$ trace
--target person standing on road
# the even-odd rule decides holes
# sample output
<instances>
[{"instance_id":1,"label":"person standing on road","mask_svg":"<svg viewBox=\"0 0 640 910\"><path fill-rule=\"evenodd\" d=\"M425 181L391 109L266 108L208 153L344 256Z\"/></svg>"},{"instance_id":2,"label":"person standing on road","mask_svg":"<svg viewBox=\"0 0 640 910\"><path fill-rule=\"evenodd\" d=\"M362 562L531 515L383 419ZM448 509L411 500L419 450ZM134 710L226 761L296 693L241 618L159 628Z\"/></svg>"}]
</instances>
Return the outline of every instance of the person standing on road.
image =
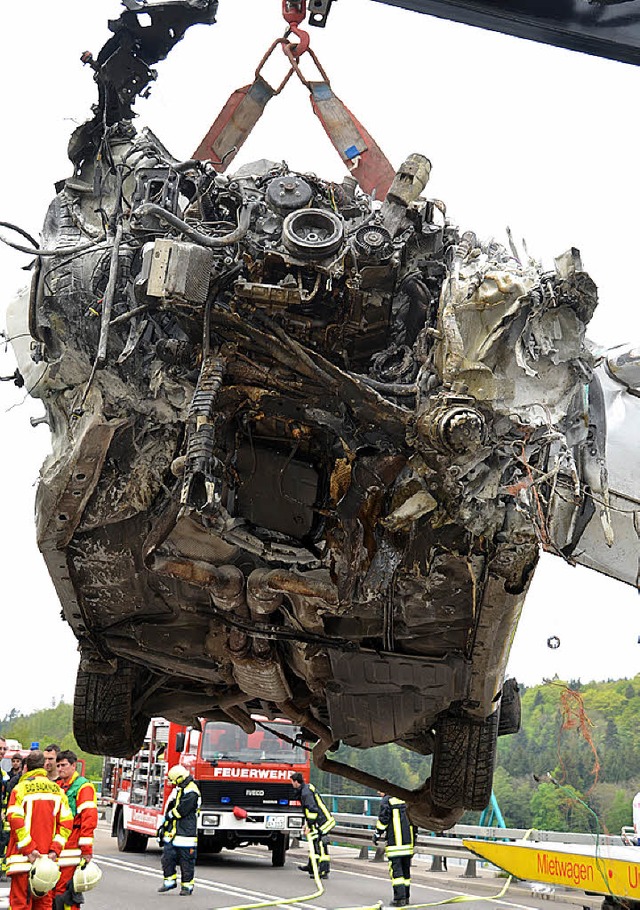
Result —
<instances>
[{"instance_id":1,"label":"person standing on road","mask_svg":"<svg viewBox=\"0 0 640 910\"><path fill-rule=\"evenodd\" d=\"M66 796L56 783L48 780L44 765L44 756L41 750L34 750L27 756L25 772L11 792L7 812L10 825L10 837L7 855L8 873L11 879L10 896L10 910L51 910L53 895L50 889L54 888L59 873L56 865L51 861L56 861L67 841L73 824L73 819ZM30 890L30 874L37 869L38 864L45 866L44 871L49 875L55 872L55 877L39 891ZM42 885L44 875L37 882Z\"/></svg>"},{"instance_id":2,"label":"person standing on road","mask_svg":"<svg viewBox=\"0 0 640 910\"><path fill-rule=\"evenodd\" d=\"M158 830L158 839L162 849L162 867L164 878L162 886L158 889L158 893L165 893L177 888L177 868L179 864L181 875L181 883L180 896L189 896L193 894L197 848L197 820L201 802L200 791L194 779L182 765L175 765L168 772L168 779L174 788L167 802L164 820Z\"/></svg>"},{"instance_id":3,"label":"person standing on road","mask_svg":"<svg viewBox=\"0 0 640 910\"><path fill-rule=\"evenodd\" d=\"M2 800L2 809L0 812L0 881L6 881L7 877L6 872L6 849L8 844L10 832L9 822L6 814L6 810L11 792L14 787L18 782L25 769L25 760L20 752L15 752L11 757L11 769L8 773L8 781L4 783L4 794ZM2 750L2 740L0 737L0 755Z\"/></svg>"},{"instance_id":4,"label":"person standing on road","mask_svg":"<svg viewBox=\"0 0 640 910\"><path fill-rule=\"evenodd\" d=\"M385 854L389 863L389 872L393 889L393 899L390 906L407 906L410 902L410 870L414 847L414 831L406 812L406 804L403 800L380 793L382 797L378 819L372 841L377 845L380 839L386 839Z\"/></svg>"},{"instance_id":5,"label":"person standing on road","mask_svg":"<svg viewBox=\"0 0 640 910\"><path fill-rule=\"evenodd\" d=\"M57 765L58 757L61 751L60 746L56 744L50 744L43 749L45 764L44 766L49 780L57 782L58 780L58 774Z\"/></svg>"},{"instance_id":6,"label":"person standing on road","mask_svg":"<svg viewBox=\"0 0 640 910\"><path fill-rule=\"evenodd\" d=\"M61 854L61 876L56 886L54 900L54 910L77 910L83 901L82 897L75 892L73 886L73 877L78 865L86 865L93 857L94 833L98 823L97 797L94 785L77 772L77 756L71 749L57 752L57 770L58 784L66 795L73 820L72 830L66 845ZM65 861L70 864L64 866Z\"/></svg>"},{"instance_id":7,"label":"person standing on road","mask_svg":"<svg viewBox=\"0 0 640 910\"><path fill-rule=\"evenodd\" d=\"M0 767L0 880L6 880L6 863L5 859L7 846L9 838L9 828L6 813L10 789L10 775L4 768ZM0 761L5 759L7 751L7 744L5 738L0 736Z\"/></svg>"},{"instance_id":8,"label":"person standing on road","mask_svg":"<svg viewBox=\"0 0 640 910\"><path fill-rule=\"evenodd\" d=\"M305 783L303 776L300 772L294 772L290 777L293 787L299 791L298 797L305 814L306 822L311 838L313 852L317 863L319 876L322 880L328 878L330 870L330 860L327 836L337 823L326 806L314 785ZM313 870L310 858L306 866L298 866L302 871L306 871L313 878Z\"/></svg>"},{"instance_id":9,"label":"person standing on road","mask_svg":"<svg viewBox=\"0 0 640 910\"><path fill-rule=\"evenodd\" d=\"M16 751L11 757L11 768L9 772L9 779L8 788L9 794L18 781L25 769L25 760L20 752Z\"/></svg>"}]
</instances>

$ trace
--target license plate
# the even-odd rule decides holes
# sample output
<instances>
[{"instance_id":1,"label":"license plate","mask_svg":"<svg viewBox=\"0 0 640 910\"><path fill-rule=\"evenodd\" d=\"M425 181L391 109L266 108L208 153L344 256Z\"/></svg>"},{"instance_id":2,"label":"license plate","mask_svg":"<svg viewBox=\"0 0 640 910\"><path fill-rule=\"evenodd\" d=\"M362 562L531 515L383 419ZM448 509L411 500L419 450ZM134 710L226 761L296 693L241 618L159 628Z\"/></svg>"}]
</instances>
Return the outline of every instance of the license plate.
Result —
<instances>
[{"instance_id":1,"label":"license plate","mask_svg":"<svg viewBox=\"0 0 640 910\"><path fill-rule=\"evenodd\" d=\"M286 829L286 817L281 815L267 815L266 820L266 827L269 829Z\"/></svg>"}]
</instances>

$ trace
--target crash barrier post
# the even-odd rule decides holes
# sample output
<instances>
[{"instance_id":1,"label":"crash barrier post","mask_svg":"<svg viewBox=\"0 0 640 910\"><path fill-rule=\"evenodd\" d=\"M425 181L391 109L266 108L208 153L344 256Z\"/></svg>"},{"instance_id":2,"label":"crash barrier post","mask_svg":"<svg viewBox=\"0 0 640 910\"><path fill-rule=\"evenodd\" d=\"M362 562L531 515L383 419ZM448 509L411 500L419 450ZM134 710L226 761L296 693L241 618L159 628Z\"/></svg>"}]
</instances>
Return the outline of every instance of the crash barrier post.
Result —
<instances>
[{"instance_id":1,"label":"crash barrier post","mask_svg":"<svg viewBox=\"0 0 640 910\"><path fill-rule=\"evenodd\" d=\"M466 861L466 867L462 877L469 878L477 877L477 857L464 847L461 838L470 838L507 841L524 839L528 829L493 827L485 827L470 825L456 825L443 836L434 836L432 833L420 830L416 839L415 853L435 857L457 858ZM361 848L370 848L375 825L376 815L336 813L336 827L329 833L330 843L343 846L352 846L360 851L360 856L364 858ZM584 833L567 833L535 830L529 832L529 839L544 842L594 845L595 835ZM599 835L598 844L603 845L608 844L614 846L623 845L621 836ZM377 847L373 861L384 861L384 847ZM440 871L442 867L438 868L432 864L432 871Z\"/></svg>"}]
</instances>

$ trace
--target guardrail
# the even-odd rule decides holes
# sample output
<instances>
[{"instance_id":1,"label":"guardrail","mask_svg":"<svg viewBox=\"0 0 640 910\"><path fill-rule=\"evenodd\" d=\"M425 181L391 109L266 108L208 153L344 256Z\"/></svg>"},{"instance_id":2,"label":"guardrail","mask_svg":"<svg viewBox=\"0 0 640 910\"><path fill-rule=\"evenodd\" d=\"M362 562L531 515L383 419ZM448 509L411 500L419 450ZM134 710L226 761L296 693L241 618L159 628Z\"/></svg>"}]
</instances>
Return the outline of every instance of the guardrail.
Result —
<instances>
[{"instance_id":1,"label":"guardrail","mask_svg":"<svg viewBox=\"0 0 640 910\"><path fill-rule=\"evenodd\" d=\"M456 825L443 836L420 830L418 832L415 849L416 853L430 855L435 858L431 868L437 872L441 868L437 860L443 857L458 858L467 862L464 877L476 877L477 857L462 845L462 838L472 838L490 840L520 840L526 835L529 842L599 845L622 845L624 842L621 836L599 835L584 833L569 833L551 831L467 825ZM375 826L376 816L365 814L335 813L337 825L329 835L331 843L353 846L360 849L361 858L367 858L369 848L376 849L376 858L383 858L383 848L373 848L372 837Z\"/></svg>"},{"instance_id":2,"label":"guardrail","mask_svg":"<svg viewBox=\"0 0 640 910\"><path fill-rule=\"evenodd\" d=\"M341 803L344 808L345 802L349 807L349 811L354 809L353 803L362 804L362 813L365 815L377 815L382 797L378 796L368 796L345 794L323 794L323 799L327 805L331 804L331 812L335 817L341 810ZM348 810L343 808L343 812L348 814Z\"/></svg>"}]
</instances>

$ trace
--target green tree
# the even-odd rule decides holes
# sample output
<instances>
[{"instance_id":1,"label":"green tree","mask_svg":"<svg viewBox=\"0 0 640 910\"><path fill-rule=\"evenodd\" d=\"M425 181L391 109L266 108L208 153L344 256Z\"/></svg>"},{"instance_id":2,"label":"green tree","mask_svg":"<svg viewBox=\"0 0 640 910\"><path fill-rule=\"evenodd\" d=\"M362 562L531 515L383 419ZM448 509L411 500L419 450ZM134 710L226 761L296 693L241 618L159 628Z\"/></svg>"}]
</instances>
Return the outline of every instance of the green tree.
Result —
<instances>
[{"instance_id":1,"label":"green tree","mask_svg":"<svg viewBox=\"0 0 640 910\"><path fill-rule=\"evenodd\" d=\"M102 757L83 752L79 749L72 732L72 705L61 701L54 707L41 710L28 715L20 715L14 712L2 722L2 733L5 737L18 740L24 748L28 748L32 742L38 742L41 748L55 742L64 749L72 749L85 763L85 774L89 779L100 780L102 772Z\"/></svg>"},{"instance_id":2,"label":"green tree","mask_svg":"<svg viewBox=\"0 0 640 910\"><path fill-rule=\"evenodd\" d=\"M532 815L532 826L538 829L564 831L565 819L561 806L562 797L557 788L551 784L541 784L533 795L531 800L530 807Z\"/></svg>"},{"instance_id":3,"label":"green tree","mask_svg":"<svg viewBox=\"0 0 640 910\"><path fill-rule=\"evenodd\" d=\"M604 815L604 820L608 831L613 834L619 834L623 826L627 826L632 824L632 796L624 790L618 788L611 805Z\"/></svg>"}]
</instances>

